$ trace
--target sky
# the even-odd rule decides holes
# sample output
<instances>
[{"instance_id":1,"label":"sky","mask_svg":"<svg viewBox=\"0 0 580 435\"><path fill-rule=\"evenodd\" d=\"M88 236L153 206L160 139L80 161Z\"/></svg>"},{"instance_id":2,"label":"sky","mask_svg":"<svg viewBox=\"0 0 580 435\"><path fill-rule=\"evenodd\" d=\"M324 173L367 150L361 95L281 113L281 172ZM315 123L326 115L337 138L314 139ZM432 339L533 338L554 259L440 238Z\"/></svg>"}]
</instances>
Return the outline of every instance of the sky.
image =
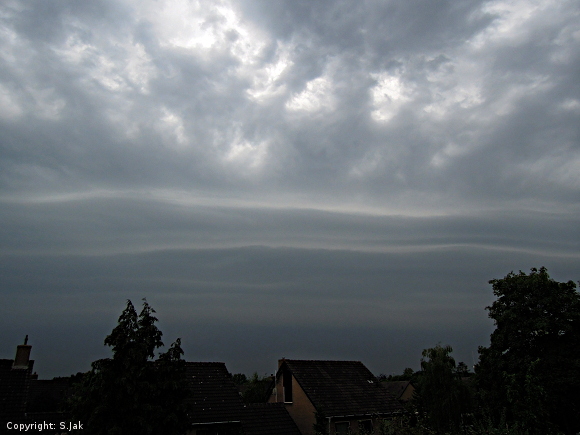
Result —
<instances>
[{"instance_id":1,"label":"sky","mask_svg":"<svg viewBox=\"0 0 580 435\"><path fill-rule=\"evenodd\" d=\"M166 346L180 336L187 361L224 361L231 372L270 374L276 369L278 358L360 360L375 373L401 373L405 367L419 369L422 350L440 343L453 346L455 359L472 366L494 327L484 308L494 302L489 280L542 265L558 281L580 280L580 0L361 0L50 0L3 0L0 9L0 358L10 358L28 333L36 370L42 380L89 370L91 361L111 355L103 343L130 298L138 309L144 297L156 311Z\"/></svg>"}]
</instances>

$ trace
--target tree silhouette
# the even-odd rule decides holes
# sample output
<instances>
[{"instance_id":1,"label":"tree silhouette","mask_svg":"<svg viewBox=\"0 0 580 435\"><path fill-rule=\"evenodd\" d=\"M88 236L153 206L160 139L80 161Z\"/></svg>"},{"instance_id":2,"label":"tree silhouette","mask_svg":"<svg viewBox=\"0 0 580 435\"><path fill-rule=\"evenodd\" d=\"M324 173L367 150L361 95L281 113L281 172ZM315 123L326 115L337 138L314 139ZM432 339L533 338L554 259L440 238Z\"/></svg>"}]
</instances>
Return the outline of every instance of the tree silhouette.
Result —
<instances>
[{"instance_id":1,"label":"tree silhouette","mask_svg":"<svg viewBox=\"0 0 580 435\"><path fill-rule=\"evenodd\" d=\"M479 347L480 359L476 368L477 380L484 405L496 421L502 419L532 434L545 434L559 432L574 434L580 430L580 359L580 297L573 282L560 283L550 278L545 267L538 269L532 268L530 274L510 272L505 278L491 280L496 301L487 309L496 326L490 338L490 347Z\"/></svg>"},{"instance_id":2,"label":"tree silhouette","mask_svg":"<svg viewBox=\"0 0 580 435\"><path fill-rule=\"evenodd\" d=\"M469 392L456 372L456 366L455 361L451 354L453 350L449 345L443 346L439 344L432 348L422 350L421 371L414 400L421 414L425 416L428 424L436 433L446 433L451 431L456 434L462 424L462 415L469 411L470 403Z\"/></svg>"},{"instance_id":3,"label":"tree silhouette","mask_svg":"<svg viewBox=\"0 0 580 435\"><path fill-rule=\"evenodd\" d=\"M181 358L182 352L180 339L176 340L166 352L160 354L158 360L154 361L155 351L163 346L162 333L155 324L158 319L154 316L155 312L144 298L143 307L139 316L130 300L118 320L118 324L106 338L104 343L112 348L112 358L98 360L92 363L92 370L86 374L76 388L75 393L70 402L70 409L73 421L79 420L83 425L82 434L116 435L127 434L131 435L184 434L188 425L186 399L188 391L185 375L185 363Z\"/></svg>"}]
</instances>

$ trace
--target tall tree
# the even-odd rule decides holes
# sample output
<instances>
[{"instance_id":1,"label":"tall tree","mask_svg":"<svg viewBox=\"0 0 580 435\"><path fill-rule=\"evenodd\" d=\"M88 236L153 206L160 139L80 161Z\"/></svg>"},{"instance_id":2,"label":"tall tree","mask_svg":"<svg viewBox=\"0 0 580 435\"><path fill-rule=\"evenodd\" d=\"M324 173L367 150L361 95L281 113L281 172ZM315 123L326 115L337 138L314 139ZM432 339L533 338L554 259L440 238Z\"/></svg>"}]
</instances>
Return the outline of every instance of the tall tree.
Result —
<instances>
[{"instance_id":1,"label":"tall tree","mask_svg":"<svg viewBox=\"0 0 580 435\"><path fill-rule=\"evenodd\" d=\"M421 371L414 400L421 414L426 416L428 426L438 434L442 434L452 431L458 432L462 422L462 416L469 411L470 400L469 393L456 371L455 361L451 354L453 350L449 345L443 346L439 344L432 348L422 350Z\"/></svg>"},{"instance_id":2,"label":"tall tree","mask_svg":"<svg viewBox=\"0 0 580 435\"><path fill-rule=\"evenodd\" d=\"M580 430L580 333L580 298L574 282L561 283L550 278L546 268L534 269L529 274L511 272L503 278L490 280L496 300L487 310L497 329L491 334L489 347L479 347L480 359L476 367L477 381L481 392L482 403L497 422L501 419L533 434L544 434L560 432L574 434Z\"/></svg>"},{"instance_id":3,"label":"tall tree","mask_svg":"<svg viewBox=\"0 0 580 435\"><path fill-rule=\"evenodd\" d=\"M162 333L155 324L158 319L154 316L155 312L144 299L142 311L138 316L130 300L119 318L118 324L105 339L105 345L110 346L113 354L112 358L98 360L92 363L92 370L85 375L70 403L73 420L78 420L83 423L83 434L131 435L182 434L186 432L188 422L186 399L188 390L185 375L185 363L181 358L182 352L180 339L177 339L165 353L161 353L157 361L153 360L157 349L163 346L161 339Z\"/></svg>"}]
</instances>

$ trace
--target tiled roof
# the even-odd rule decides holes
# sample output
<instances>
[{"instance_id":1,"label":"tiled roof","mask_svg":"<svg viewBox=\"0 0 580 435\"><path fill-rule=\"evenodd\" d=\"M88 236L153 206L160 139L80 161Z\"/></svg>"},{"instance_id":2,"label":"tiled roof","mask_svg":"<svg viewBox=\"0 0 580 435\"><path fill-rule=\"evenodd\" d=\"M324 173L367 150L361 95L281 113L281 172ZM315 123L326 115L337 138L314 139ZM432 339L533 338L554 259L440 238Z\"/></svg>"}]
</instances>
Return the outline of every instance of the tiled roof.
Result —
<instances>
[{"instance_id":1,"label":"tiled roof","mask_svg":"<svg viewBox=\"0 0 580 435\"><path fill-rule=\"evenodd\" d=\"M243 421L242 426L244 435L300 435L300 431L286 409L283 403L255 403L245 407L243 411Z\"/></svg>"},{"instance_id":2,"label":"tiled roof","mask_svg":"<svg viewBox=\"0 0 580 435\"><path fill-rule=\"evenodd\" d=\"M398 402L386 389L381 387L375 376L359 361L331 361L309 360L283 360L279 373L287 366L316 409L327 417L355 415L388 414L402 411L402 407Z\"/></svg>"},{"instance_id":3,"label":"tiled roof","mask_svg":"<svg viewBox=\"0 0 580 435\"><path fill-rule=\"evenodd\" d=\"M296 425L282 404L258 404L244 405L239 392L232 379L224 363L216 362L186 362L186 374L191 391L189 399L191 406L191 424L198 424L234 422L241 422L244 435L270 435L274 433L278 435L301 435ZM239 432L239 426L220 424L220 430L227 431Z\"/></svg>"},{"instance_id":4,"label":"tiled roof","mask_svg":"<svg viewBox=\"0 0 580 435\"><path fill-rule=\"evenodd\" d=\"M186 373L191 392L189 399L191 407L191 423L199 423L240 421L243 404L237 388L234 383L224 363L218 362L186 362Z\"/></svg>"}]
</instances>

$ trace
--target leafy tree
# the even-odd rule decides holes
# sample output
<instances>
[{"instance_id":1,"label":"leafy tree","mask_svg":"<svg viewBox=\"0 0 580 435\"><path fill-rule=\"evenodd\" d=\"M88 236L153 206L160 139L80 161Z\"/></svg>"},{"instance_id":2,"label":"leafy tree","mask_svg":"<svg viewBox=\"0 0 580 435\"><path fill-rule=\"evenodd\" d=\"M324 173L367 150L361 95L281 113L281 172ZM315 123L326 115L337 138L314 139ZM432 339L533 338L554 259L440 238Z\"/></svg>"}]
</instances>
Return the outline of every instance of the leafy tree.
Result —
<instances>
[{"instance_id":1,"label":"leafy tree","mask_svg":"<svg viewBox=\"0 0 580 435\"><path fill-rule=\"evenodd\" d=\"M457 432L462 424L462 416L469 411L470 397L467 389L456 373L456 366L455 361L451 354L453 350L451 346L443 346L439 344L432 348L426 349L422 351L421 367L422 371L420 375L414 400L420 414L425 416L427 425L437 433L442 434L451 431Z\"/></svg>"},{"instance_id":2,"label":"leafy tree","mask_svg":"<svg viewBox=\"0 0 580 435\"><path fill-rule=\"evenodd\" d=\"M271 377L267 376L259 377L256 371L252 376L244 385L245 387L242 396L242 398L246 404L253 403L263 403L267 401L267 395L269 388L273 381Z\"/></svg>"},{"instance_id":3,"label":"leafy tree","mask_svg":"<svg viewBox=\"0 0 580 435\"><path fill-rule=\"evenodd\" d=\"M232 375L232 378L235 385L238 386L242 385L248 382L247 376L245 374L241 373L237 373Z\"/></svg>"},{"instance_id":4,"label":"leafy tree","mask_svg":"<svg viewBox=\"0 0 580 435\"><path fill-rule=\"evenodd\" d=\"M118 320L118 324L105 339L105 345L110 346L113 354L112 358L98 360L92 363L92 370L86 374L76 388L75 393L70 402L70 410L73 421L78 420L83 423L83 434L131 435L184 434L188 426L186 398L188 390L185 375L185 362L181 359L182 353L180 338L176 340L166 352L160 354L158 360L154 361L155 351L163 345L161 340L162 334L155 324L158 319L153 315L155 312L144 299L143 308L138 316L130 300Z\"/></svg>"},{"instance_id":5,"label":"leafy tree","mask_svg":"<svg viewBox=\"0 0 580 435\"><path fill-rule=\"evenodd\" d=\"M470 375L468 365L463 362L459 362L456 367L455 369L455 373L459 376L462 377L466 377Z\"/></svg>"},{"instance_id":6,"label":"leafy tree","mask_svg":"<svg viewBox=\"0 0 580 435\"><path fill-rule=\"evenodd\" d=\"M475 371L483 405L493 421L498 422L503 418L506 422L531 434L544 434L562 432L572 435L580 430L580 350L580 297L573 282L560 283L550 278L546 268L534 269L529 274L511 272L503 278L490 280L496 300L487 310L497 329L491 334L489 347L479 347L480 359Z\"/></svg>"},{"instance_id":7,"label":"leafy tree","mask_svg":"<svg viewBox=\"0 0 580 435\"><path fill-rule=\"evenodd\" d=\"M388 377L385 375L379 375L379 380L382 381L408 381L413 380L416 376L416 374L412 368L405 368L402 374L400 375L389 375ZM383 376L383 378L380 377Z\"/></svg>"}]
</instances>

